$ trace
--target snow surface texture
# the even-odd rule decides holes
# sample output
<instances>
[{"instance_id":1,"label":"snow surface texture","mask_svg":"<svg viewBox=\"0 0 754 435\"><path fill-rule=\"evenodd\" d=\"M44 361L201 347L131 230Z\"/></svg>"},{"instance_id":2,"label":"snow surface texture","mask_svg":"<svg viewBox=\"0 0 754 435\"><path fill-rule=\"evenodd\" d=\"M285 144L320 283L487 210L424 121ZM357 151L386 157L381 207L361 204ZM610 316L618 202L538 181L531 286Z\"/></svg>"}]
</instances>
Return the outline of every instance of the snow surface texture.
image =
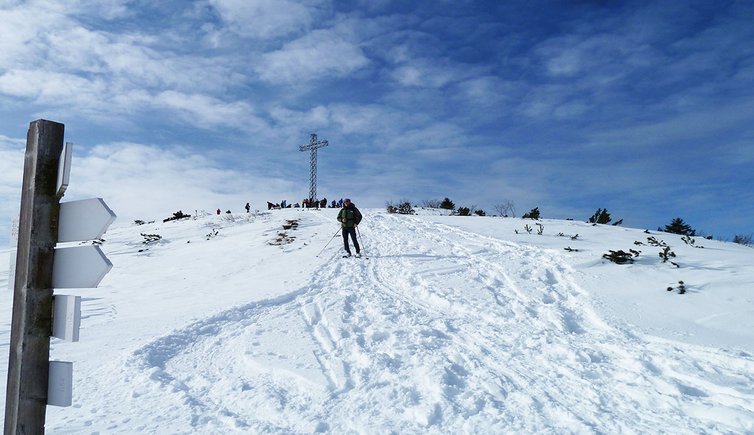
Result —
<instances>
[{"instance_id":1,"label":"snow surface texture","mask_svg":"<svg viewBox=\"0 0 754 435\"><path fill-rule=\"evenodd\" d=\"M216 215L139 226L121 222L108 232L103 248L115 266L99 288L60 292L83 296L81 342L52 341L52 358L74 362L74 405L68 408L48 407L47 433L525 433L754 433L754 249L700 238L692 247L676 235L569 221L542 220L542 235L532 221L508 218L388 215L378 210L366 210L360 233L366 258L340 258L343 250L334 210L286 210L246 215ZM4 289L0 311L1 383L6 381L12 296ZM601 258L609 250L641 250L633 265L617 265ZM651 235L673 247L677 268L659 258L660 248L646 244ZM7 288L9 251L0 254L0 288ZM143 234L158 234L163 238L145 245ZM678 280L684 282L688 293L678 295ZM283 231L289 220L299 225Z\"/></svg>"}]
</instances>

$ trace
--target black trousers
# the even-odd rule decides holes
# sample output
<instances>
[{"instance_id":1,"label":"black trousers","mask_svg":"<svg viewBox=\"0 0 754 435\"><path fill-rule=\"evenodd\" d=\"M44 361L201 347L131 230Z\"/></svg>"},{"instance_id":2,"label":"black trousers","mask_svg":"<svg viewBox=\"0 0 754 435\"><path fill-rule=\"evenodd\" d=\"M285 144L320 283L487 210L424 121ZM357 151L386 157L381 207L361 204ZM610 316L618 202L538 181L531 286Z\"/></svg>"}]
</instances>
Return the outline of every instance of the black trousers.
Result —
<instances>
[{"instance_id":1,"label":"black trousers","mask_svg":"<svg viewBox=\"0 0 754 435\"><path fill-rule=\"evenodd\" d=\"M348 241L349 235L354 246L357 254L360 253L360 246L359 246L356 234L356 227L342 227L342 233L344 244L344 248L346 252L351 253Z\"/></svg>"}]
</instances>

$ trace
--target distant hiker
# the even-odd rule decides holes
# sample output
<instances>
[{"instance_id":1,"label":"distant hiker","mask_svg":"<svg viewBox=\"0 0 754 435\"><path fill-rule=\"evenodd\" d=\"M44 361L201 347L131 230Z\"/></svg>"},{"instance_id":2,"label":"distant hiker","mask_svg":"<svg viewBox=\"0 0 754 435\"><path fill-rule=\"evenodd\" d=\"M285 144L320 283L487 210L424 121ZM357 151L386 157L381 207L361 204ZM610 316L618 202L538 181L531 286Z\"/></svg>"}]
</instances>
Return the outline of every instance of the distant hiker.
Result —
<instances>
[{"instance_id":1,"label":"distant hiker","mask_svg":"<svg viewBox=\"0 0 754 435\"><path fill-rule=\"evenodd\" d=\"M281 208L286 208L287 202L287 200L283 199L285 200L282 200L280 204Z\"/></svg>"},{"instance_id":2,"label":"distant hiker","mask_svg":"<svg viewBox=\"0 0 754 435\"><path fill-rule=\"evenodd\" d=\"M337 203L335 202L337 201L333 200L332 199L331 208L336 208Z\"/></svg>"},{"instance_id":3,"label":"distant hiker","mask_svg":"<svg viewBox=\"0 0 754 435\"><path fill-rule=\"evenodd\" d=\"M218 208L216 211L217 215L220 215L221 214L221 210Z\"/></svg>"},{"instance_id":4,"label":"distant hiker","mask_svg":"<svg viewBox=\"0 0 754 435\"><path fill-rule=\"evenodd\" d=\"M343 198L341 198L338 202L338 206L342 208L343 206Z\"/></svg>"},{"instance_id":5,"label":"distant hiker","mask_svg":"<svg viewBox=\"0 0 754 435\"><path fill-rule=\"evenodd\" d=\"M362 220L362 216L360 212L352 202L347 197L344 201L344 206L340 211L337 218L342 226L342 233L344 244L344 248L347 253L346 257L350 257L351 253L348 240L349 234L356 251L356 255L360 257L360 247L356 235L356 228Z\"/></svg>"},{"instance_id":6,"label":"distant hiker","mask_svg":"<svg viewBox=\"0 0 754 435\"><path fill-rule=\"evenodd\" d=\"M250 203L247 202L245 206L245 208L248 214L250 211Z\"/></svg>"},{"instance_id":7,"label":"distant hiker","mask_svg":"<svg viewBox=\"0 0 754 435\"><path fill-rule=\"evenodd\" d=\"M327 202L326 198L323 198L320 202L320 207L322 208L326 208L327 206Z\"/></svg>"}]
</instances>

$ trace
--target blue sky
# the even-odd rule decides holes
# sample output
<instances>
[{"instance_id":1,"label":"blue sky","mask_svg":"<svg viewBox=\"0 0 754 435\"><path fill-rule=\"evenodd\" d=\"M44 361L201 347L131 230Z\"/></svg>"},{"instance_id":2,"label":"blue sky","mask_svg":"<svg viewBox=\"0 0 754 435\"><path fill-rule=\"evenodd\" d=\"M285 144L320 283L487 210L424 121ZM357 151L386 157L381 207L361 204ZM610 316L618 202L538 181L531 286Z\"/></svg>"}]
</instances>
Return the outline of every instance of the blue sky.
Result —
<instances>
[{"instance_id":1,"label":"blue sky","mask_svg":"<svg viewBox=\"0 0 754 435\"><path fill-rule=\"evenodd\" d=\"M102 196L122 219L157 219L177 210L241 210L247 200L261 210L267 201L299 201L308 195L309 155L298 150L314 131L331 146L319 150L318 194L328 199L351 197L359 207L383 207L387 201L452 198L457 206L474 206L493 214L493 205L512 200L518 216L538 206L543 217L585 220L601 207L630 227L657 229L679 216L697 230L722 238L754 232L754 28L754 1L503 1L308 1L266 0L142 1L108 0L31 1L0 0L0 239L7 239L9 219L17 216L26 132L29 122L40 117L66 124L66 140L75 143L71 184L65 200Z\"/></svg>"}]
</instances>

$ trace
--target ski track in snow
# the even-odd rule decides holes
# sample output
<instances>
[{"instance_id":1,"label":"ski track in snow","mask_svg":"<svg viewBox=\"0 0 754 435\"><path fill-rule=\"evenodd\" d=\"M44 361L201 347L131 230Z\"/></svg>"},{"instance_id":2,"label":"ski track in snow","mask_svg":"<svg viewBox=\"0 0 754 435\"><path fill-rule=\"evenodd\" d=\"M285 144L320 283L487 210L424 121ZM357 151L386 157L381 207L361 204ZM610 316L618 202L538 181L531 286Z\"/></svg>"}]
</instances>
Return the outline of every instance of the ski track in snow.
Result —
<instances>
[{"instance_id":1,"label":"ski track in snow","mask_svg":"<svg viewBox=\"0 0 754 435\"><path fill-rule=\"evenodd\" d=\"M372 217L362 236L369 259L341 259L337 252L314 273L308 286L277 299L236 307L159 338L131 355L124 374L121 361L100 369L118 382L127 382L129 376L150 376L152 388L133 392L132 398L169 393L175 410L194 416L183 428L161 410L142 410L154 414L154 427L136 428L177 433L313 433L383 433L387 427L397 433L551 432L556 433L737 433L754 431L754 356L741 352L735 353L636 335L627 326L606 324L592 309L589 297L572 279L573 273L559 253L499 240L410 217L379 214ZM402 225L406 239L395 241L391 235ZM108 410L107 415L118 424L118 410Z\"/></svg>"}]
</instances>

